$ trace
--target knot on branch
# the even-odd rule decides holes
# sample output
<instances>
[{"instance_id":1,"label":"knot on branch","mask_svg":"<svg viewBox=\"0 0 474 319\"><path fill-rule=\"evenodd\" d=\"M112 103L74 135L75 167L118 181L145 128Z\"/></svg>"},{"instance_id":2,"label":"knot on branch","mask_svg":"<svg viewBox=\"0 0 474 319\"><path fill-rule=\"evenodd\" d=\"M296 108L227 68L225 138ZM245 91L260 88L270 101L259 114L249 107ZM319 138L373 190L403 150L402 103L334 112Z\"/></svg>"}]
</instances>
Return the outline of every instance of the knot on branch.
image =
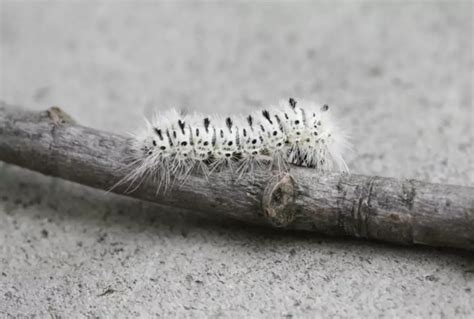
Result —
<instances>
[{"instance_id":1,"label":"knot on branch","mask_svg":"<svg viewBox=\"0 0 474 319\"><path fill-rule=\"evenodd\" d=\"M296 187L294 178L287 173L282 179L274 179L267 184L264 191L262 201L262 207L264 216L269 220L272 225L279 227L284 227L289 225L295 218L294 204L296 195Z\"/></svg>"},{"instance_id":2,"label":"knot on branch","mask_svg":"<svg viewBox=\"0 0 474 319\"><path fill-rule=\"evenodd\" d=\"M67 125L76 124L76 122L70 115L63 111L60 107L57 106L53 106L46 110L46 114L49 119L51 119L55 127L56 126Z\"/></svg>"}]
</instances>

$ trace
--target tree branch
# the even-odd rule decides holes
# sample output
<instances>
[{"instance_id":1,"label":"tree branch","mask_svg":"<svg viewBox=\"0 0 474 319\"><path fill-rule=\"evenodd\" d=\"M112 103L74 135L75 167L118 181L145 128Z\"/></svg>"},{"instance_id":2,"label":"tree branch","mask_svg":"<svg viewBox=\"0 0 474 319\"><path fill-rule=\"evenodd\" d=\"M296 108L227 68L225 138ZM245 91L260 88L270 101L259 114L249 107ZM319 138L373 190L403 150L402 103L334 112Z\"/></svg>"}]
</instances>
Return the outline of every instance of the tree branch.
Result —
<instances>
[{"instance_id":1,"label":"tree branch","mask_svg":"<svg viewBox=\"0 0 474 319\"><path fill-rule=\"evenodd\" d=\"M269 225L288 229L307 230L333 236L351 236L404 244L419 244L460 248L474 251L474 188L461 186L435 184L409 180L356 175L320 174L310 169L294 167L290 176L271 177L269 172L257 172L256 177L233 181L229 172L216 173L208 179L192 175L185 184L164 194L156 194L156 186L150 181L146 181L137 189L128 194L126 185L115 187L113 192L170 206L190 209L210 218L225 216L254 224ZM0 107L0 160L48 175L58 177L100 189L107 190L124 177L130 140L122 136L78 125L66 114L57 107L39 113L22 110L2 103Z\"/></svg>"}]
</instances>

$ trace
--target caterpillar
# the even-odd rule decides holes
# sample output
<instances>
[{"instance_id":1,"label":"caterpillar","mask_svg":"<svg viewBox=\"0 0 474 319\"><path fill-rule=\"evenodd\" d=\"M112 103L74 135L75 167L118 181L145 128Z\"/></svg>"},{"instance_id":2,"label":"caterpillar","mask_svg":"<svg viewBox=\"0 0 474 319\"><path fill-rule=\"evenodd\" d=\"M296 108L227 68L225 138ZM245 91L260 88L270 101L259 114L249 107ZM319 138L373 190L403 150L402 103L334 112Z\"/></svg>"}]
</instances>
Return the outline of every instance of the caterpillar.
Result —
<instances>
[{"instance_id":1,"label":"caterpillar","mask_svg":"<svg viewBox=\"0 0 474 319\"><path fill-rule=\"evenodd\" d=\"M126 181L137 186L147 178L151 178L156 182L157 190L165 189L177 182L184 183L191 172L195 171L207 177L215 171L230 170L238 179L248 174L253 175L256 169L271 169L280 172L287 172L291 165L303 166L321 171L337 170L348 173L348 168L342 155L349 147L346 134L331 117L328 104L321 105L311 102L291 98L287 101L280 101L278 105L268 107L246 116L227 117L198 114L182 115L174 109L154 116L151 120L147 120L143 129L134 136L131 148L132 157L129 167L130 171L122 182Z\"/></svg>"}]
</instances>

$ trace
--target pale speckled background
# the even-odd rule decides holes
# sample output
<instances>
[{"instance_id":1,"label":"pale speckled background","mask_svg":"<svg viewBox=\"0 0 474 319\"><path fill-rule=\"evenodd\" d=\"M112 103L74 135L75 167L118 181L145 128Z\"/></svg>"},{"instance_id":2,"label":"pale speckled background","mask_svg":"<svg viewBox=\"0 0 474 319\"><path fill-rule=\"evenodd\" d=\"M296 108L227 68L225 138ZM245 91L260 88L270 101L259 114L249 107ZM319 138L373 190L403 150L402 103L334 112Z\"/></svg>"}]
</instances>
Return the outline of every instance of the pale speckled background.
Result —
<instances>
[{"instance_id":1,"label":"pale speckled background","mask_svg":"<svg viewBox=\"0 0 474 319\"><path fill-rule=\"evenodd\" d=\"M1 29L0 100L38 110L59 104L82 124L122 133L130 132L155 108L177 107L205 112L238 113L291 96L315 99L328 103L352 131L354 151L347 159L352 172L474 186L473 79L473 3L468 1L430 2L252 2L229 3L213 2L93 2L1 1ZM105 193L0 163L0 317L24 315L42 317L248 317L397 317L469 318L474 315L474 255L466 252L419 247L407 248L363 241L326 238L310 234L285 233L231 222L219 223L202 220L190 214Z\"/></svg>"}]
</instances>

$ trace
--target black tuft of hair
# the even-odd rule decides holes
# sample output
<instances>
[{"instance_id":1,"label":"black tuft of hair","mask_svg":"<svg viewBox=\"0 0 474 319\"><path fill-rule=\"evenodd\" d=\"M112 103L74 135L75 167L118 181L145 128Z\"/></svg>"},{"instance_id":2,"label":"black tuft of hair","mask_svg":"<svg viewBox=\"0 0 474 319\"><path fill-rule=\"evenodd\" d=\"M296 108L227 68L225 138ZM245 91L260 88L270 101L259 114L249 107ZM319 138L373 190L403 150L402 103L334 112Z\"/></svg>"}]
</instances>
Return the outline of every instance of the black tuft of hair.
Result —
<instances>
[{"instance_id":1,"label":"black tuft of hair","mask_svg":"<svg viewBox=\"0 0 474 319\"><path fill-rule=\"evenodd\" d=\"M157 134L161 141L162 140L163 140L162 132L161 129L154 128L155 133Z\"/></svg>"},{"instance_id":2,"label":"black tuft of hair","mask_svg":"<svg viewBox=\"0 0 474 319\"><path fill-rule=\"evenodd\" d=\"M263 110L262 113L263 117L264 116L272 125L273 123L271 120L269 112L267 110Z\"/></svg>"},{"instance_id":3,"label":"black tuft of hair","mask_svg":"<svg viewBox=\"0 0 474 319\"><path fill-rule=\"evenodd\" d=\"M290 98L289 101L289 103L291 107L292 108L294 109L295 108L297 103L296 100L295 100L292 98Z\"/></svg>"},{"instance_id":4,"label":"black tuft of hair","mask_svg":"<svg viewBox=\"0 0 474 319\"><path fill-rule=\"evenodd\" d=\"M247 119L249 126L252 126L253 124L253 119L251 115L250 114L247 118Z\"/></svg>"},{"instance_id":5,"label":"black tuft of hair","mask_svg":"<svg viewBox=\"0 0 474 319\"><path fill-rule=\"evenodd\" d=\"M185 122L180 120L178 120L178 124L183 134L184 134Z\"/></svg>"},{"instance_id":6,"label":"black tuft of hair","mask_svg":"<svg viewBox=\"0 0 474 319\"><path fill-rule=\"evenodd\" d=\"M226 124L229 129L229 131L232 127L232 120L229 116L226 120Z\"/></svg>"},{"instance_id":7,"label":"black tuft of hair","mask_svg":"<svg viewBox=\"0 0 474 319\"><path fill-rule=\"evenodd\" d=\"M210 124L210 122L209 118L204 118L204 125L206 132L208 132Z\"/></svg>"},{"instance_id":8,"label":"black tuft of hair","mask_svg":"<svg viewBox=\"0 0 474 319\"><path fill-rule=\"evenodd\" d=\"M169 131L170 130L166 130L166 133L171 147L172 145L173 147L173 138L172 140L171 135ZM174 133L175 135L175 132Z\"/></svg>"}]
</instances>

